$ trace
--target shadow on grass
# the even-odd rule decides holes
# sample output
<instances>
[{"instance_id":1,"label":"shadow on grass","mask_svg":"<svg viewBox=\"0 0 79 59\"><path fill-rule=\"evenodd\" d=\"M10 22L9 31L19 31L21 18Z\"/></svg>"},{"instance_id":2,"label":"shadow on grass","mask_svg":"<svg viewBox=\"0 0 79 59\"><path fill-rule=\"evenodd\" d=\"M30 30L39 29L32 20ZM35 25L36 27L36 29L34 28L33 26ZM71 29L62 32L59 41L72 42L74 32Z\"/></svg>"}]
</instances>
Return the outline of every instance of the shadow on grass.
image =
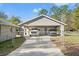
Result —
<instances>
[{"instance_id":1,"label":"shadow on grass","mask_svg":"<svg viewBox=\"0 0 79 59\"><path fill-rule=\"evenodd\" d=\"M0 42L0 55L3 56L7 55L8 54L20 46L21 46L21 45L25 40L25 39L21 37L16 37L18 38L14 38L12 43L12 39L6 41Z\"/></svg>"}]
</instances>

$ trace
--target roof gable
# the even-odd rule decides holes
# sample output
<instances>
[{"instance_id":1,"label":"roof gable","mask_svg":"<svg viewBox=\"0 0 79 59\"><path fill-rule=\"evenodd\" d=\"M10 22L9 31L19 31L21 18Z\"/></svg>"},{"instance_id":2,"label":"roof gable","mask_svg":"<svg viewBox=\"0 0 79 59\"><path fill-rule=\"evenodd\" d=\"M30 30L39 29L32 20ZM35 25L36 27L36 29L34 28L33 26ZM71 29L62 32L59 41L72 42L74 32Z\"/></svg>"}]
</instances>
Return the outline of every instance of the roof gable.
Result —
<instances>
[{"instance_id":1,"label":"roof gable","mask_svg":"<svg viewBox=\"0 0 79 59\"><path fill-rule=\"evenodd\" d=\"M26 22L19 24L21 25L25 24L29 26L42 26L42 25L46 26L44 25L49 26L50 25L51 26L52 25L57 26L55 25L60 25L61 24L66 25L66 24L57 20L53 19L52 18L45 15L41 15L39 16L34 18Z\"/></svg>"}]
</instances>

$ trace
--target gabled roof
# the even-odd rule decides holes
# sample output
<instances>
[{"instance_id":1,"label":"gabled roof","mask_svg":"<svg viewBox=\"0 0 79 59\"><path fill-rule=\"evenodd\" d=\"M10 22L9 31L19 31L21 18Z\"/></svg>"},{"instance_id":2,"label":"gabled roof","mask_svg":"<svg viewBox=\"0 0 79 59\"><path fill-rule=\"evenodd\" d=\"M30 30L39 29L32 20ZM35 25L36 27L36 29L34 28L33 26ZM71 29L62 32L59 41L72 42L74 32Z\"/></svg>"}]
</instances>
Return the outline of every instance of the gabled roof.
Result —
<instances>
[{"instance_id":1,"label":"gabled roof","mask_svg":"<svg viewBox=\"0 0 79 59\"><path fill-rule=\"evenodd\" d=\"M11 23L4 20L1 20L0 18L0 25L5 25L9 26L18 27L17 25Z\"/></svg>"},{"instance_id":2,"label":"gabled roof","mask_svg":"<svg viewBox=\"0 0 79 59\"><path fill-rule=\"evenodd\" d=\"M43 15L40 15L29 20L25 22L18 24L20 25L27 24L31 22L33 22L37 20L39 19L37 18L46 17L47 18L60 24L66 25L66 24L62 22L52 18L48 16L41 14Z\"/></svg>"}]
</instances>

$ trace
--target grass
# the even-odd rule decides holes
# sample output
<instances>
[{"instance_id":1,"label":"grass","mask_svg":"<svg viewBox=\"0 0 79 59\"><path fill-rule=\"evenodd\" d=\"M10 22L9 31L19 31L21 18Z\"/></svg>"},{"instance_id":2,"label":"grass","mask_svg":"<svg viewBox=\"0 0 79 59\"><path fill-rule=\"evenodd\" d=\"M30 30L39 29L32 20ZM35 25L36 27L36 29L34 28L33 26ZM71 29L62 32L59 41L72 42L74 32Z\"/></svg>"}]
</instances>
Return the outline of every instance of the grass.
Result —
<instances>
[{"instance_id":1,"label":"grass","mask_svg":"<svg viewBox=\"0 0 79 59\"><path fill-rule=\"evenodd\" d=\"M52 43L53 41L56 45L57 43L57 46L61 49L64 54L64 55L71 56L79 56L79 35L74 35L76 36L70 36L58 37L60 36L56 37L51 37Z\"/></svg>"},{"instance_id":2,"label":"grass","mask_svg":"<svg viewBox=\"0 0 79 59\"><path fill-rule=\"evenodd\" d=\"M14 41L11 40L13 39L9 40L1 42L0 43L0 55L3 56L7 55L8 54L17 48L21 46L21 45L25 40L25 39L21 37L18 37L12 40ZM12 41L13 43L12 45Z\"/></svg>"}]
</instances>

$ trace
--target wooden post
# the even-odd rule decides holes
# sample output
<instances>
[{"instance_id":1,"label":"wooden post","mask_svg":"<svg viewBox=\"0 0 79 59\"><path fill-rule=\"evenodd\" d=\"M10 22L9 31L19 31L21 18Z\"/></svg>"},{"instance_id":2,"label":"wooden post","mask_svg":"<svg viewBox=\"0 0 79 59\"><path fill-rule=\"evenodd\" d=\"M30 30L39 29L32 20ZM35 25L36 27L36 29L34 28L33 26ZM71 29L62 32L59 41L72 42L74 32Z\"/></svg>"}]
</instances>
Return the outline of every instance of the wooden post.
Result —
<instances>
[{"instance_id":1,"label":"wooden post","mask_svg":"<svg viewBox=\"0 0 79 59\"><path fill-rule=\"evenodd\" d=\"M60 28L60 35L63 36L64 36L64 25L61 25Z\"/></svg>"},{"instance_id":2,"label":"wooden post","mask_svg":"<svg viewBox=\"0 0 79 59\"><path fill-rule=\"evenodd\" d=\"M63 49L65 47L64 44L65 46L64 41L64 25L61 25L60 28L60 32L61 30L60 34L61 38L60 39L62 40L62 44L61 42Z\"/></svg>"},{"instance_id":3,"label":"wooden post","mask_svg":"<svg viewBox=\"0 0 79 59\"><path fill-rule=\"evenodd\" d=\"M27 36L30 36L29 28L27 26L26 28Z\"/></svg>"},{"instance_id":4,"label":"wooden post","mask_svg":"<svg viewBox=\"0 0 79 59\"><path fill-rule=\"evenodd\" d=\"M23 36L25 36L25 30L24 26L22 27L23 31Z\"/></svg>"}]
</instances>

